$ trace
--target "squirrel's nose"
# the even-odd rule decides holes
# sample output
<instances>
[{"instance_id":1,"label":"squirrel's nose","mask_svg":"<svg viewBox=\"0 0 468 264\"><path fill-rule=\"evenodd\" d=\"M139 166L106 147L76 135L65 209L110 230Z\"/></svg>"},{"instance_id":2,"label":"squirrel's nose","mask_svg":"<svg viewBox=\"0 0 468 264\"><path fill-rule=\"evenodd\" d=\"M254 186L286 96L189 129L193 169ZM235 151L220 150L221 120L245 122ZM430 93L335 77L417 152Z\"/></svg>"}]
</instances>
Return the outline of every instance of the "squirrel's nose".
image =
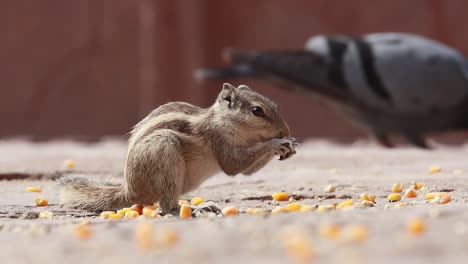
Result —
<instances>
[{"instance_id":1,"label":"squirrel's nose","mask_svg":"<svg viewBox=\"0 0 468 264\"><path fill-rule=\"evenodd\" d=\"M288 126L286 124L280 133L280 137L282 138L285 137L289 137L290 135L290 131Z\"/></svg>"}]
</instances>

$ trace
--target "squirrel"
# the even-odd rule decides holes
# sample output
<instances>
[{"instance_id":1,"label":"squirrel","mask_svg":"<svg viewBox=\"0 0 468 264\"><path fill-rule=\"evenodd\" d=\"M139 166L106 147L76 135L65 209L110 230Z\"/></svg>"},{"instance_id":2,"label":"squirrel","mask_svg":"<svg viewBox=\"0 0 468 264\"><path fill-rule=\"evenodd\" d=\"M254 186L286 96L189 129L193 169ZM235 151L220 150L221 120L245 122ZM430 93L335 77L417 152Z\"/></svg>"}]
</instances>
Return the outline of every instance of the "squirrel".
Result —
<instances>
[{"instance_id":1,"label":"squirrel","mask_svg":"<svg viewBox=\"0 0 468 264\"><path fill-rule=\"evenodd\" d=\"M152 204L158 201L163 213L175 213L179 208L178 200L181 195L195 189L205 180L221 171L230 176L239 174L250 175L264 167L275 155L279 155L281 160L287 159L296 153L295 149L299 144L290 135L289 127L282 117L278 106L269 99L253 91L245 85L241 85L236 88L229 83L225 83L214 104L206 109L182 102L173 102L162 105L154 110L134 127L129 138L123 185L117 185L93 180L81 175L64 176L59 179L60 200L63 206L97 212L107 210L115 210L135 204Z\"/></svg>"}]
</instances>

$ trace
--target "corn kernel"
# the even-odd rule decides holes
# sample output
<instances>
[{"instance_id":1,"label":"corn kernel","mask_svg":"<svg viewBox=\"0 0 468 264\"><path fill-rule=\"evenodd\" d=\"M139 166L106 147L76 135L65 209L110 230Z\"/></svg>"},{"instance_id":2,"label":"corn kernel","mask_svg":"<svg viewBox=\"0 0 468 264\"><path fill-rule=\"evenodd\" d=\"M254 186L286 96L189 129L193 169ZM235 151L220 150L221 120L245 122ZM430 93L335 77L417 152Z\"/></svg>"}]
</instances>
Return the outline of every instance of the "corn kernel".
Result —
<instances>
[{"instance_id":1,"label":"corn kernel","mask_svg":"<svg viewBox=\"0 0 468 264\"><path fill-rule=\"evenodd\" d=\"M427 200L431 200L435 198L438 194L437 192L433 192L431 193L426 193L425 195L425 199Z\"/></svg>"},{"instance_id":2,"label":"corn kernel","mask_svg":"<svg viewBox=\"0 0 468 264\"><path fill-rule=\"evenodd\" d=\"M401 195L397 193L393 193L389 195L388 196L387 198L389 202L396 202L401 200Z\"/></svg>"},{"instance_id":3,"label":"corn kernel","mask_svg":"<svg viewBox=\"0 0 468 264\"><path fill-rule=\"evenodd\" d=\"M288 201L290 196L287 192L277 192L272 195L273 200L278 201Z\"/></svg>"},{"instance_id":4,"label":"corn kernel","mask_svg":"<svg viewBox=\"0 0 468 264\"><path fill-rule=\"evenodd\" d=\"M297 261L304 263L308 263L314 258L315 254L313 250L312 244L310 240L303 235L299 233L295 233L293 234L286 234L284 238L282 239L284 244L285 249L289 256Z\"/></svg>"},{"instance_id":5,"label":"corn kernel","mask_svg":"<svg viewBox=\"0 0 468 264\"><path fill-rule=\"evenodd\" d=\"M425 223L422 219L416 218L408 221L407 226L407 228L408 232L414 235L419 235L423 233L426 229L426 227Z\"/></svg>"},{"instance_id":6,"label":"corn kernel","mask_svg":"<svg viewBox=\"0 0 468 264\"><path fill-rule=\"evenodd\" d=\"M372 194L364 193L363 192L360 196L361 201L369 201L375 203L376 196Z\"/></svg>"},{"instance_id":7,"label":"corn kernel","mask_svg":"<svg viewBox=\"0 0 468 264\"><path fill-rule=\"evenodd\" d=\"M336 191L336 187L332 185L328 185L324 188L324 192L329 193L334 192Z\"/></svg>"},{"instance_id":8,"label":"corn kernel","mask_svg":"<svg viewBox=\"0 0 468 264\"><path fill-rule=\"evenodd\" d=\"M246 211L247 214L256 214L260 211L256 208L247 208Z\"/></svg>"},{"instance_id":9,"label":"corn kernel","mask_svg":"<svg viewBox=\"0 0 468 264\"><path fill-rule=\"evenodd\" d=\"M75 162L72 160L65 160L63 164L65 168L70 170L75 168L76 166Z\"/></svg>"},{"instance_id":10,"label":"corn kernel","mask_svg":"<svg viewBox=\"0 0 468 264\"><path fill-rule=\"evenodd\" d=\"M183 205L184 204L189 205L190 203L186 200L179 200L178 202L179 206Z\"/></svg>"},{"instance_id":11,"label":"corn kernel","mask_svg":"<svg viewBox=\"0 0 468 264\"><path fill-rule=\"evenodd\" d=\"M230 216L237 215L238 213L238 208L231 206L229 206L222 209L222 214L225 216Z\"/></svg>"},{"instance_id":12,"label":"corn kernel","mask_svg":"<svg viewBox=\"0 0 468 264\"><path fill-rule=\"evenodd\" d=\"M443 169L439 166L437 165L433 165L429 167L428 172L432 174L436 173L440 173L442 170Z\"/></svg>"},{"instance_id":13,"label":"corn kernel","mask_svg":"<svg viewBox=\"0 0 468 264\"><path fill-rule=\"evenodd\" d=\"M31 192L42 192L41 188L39 187L28 187L27 186L26 191Z\"/></svg>"},{"instance_id":14,"label":"corn kernel","mask_svg":"<svg viewBox=\"0 0 468 264\"><path fill-rule=\"evenodd\" d=\"M154 205L148 205L143 207L145 208L149 208L153 210L159 209L158 208L158 204L156 203L152 204Z\"/></svg>"},{"instance_id":15,"label":"corn kernel","mask_svg":"<svg viewBox=\"0 0 468 264\"><path fill-rule=\"evenodd\" d=\"M342 209L346 207L351 206L354 204L352 200L346 200L340 203L336 206L336 209Z\"/></svg>"},{"instance_id":16,"label":"corn kernel","mask_svg":"<svg viewBox=\"0 0 468 264\"><path fill-rule=\"evenodd\" d=\"M179 240L179 236L177 232L174 230L170 229L166 229L163 234L162 237L162 241L163 245L170 247L172 247L176 245Z\"/></svg>"},{"instance_id":17,"label":"corn kernel","mask_svg":"<svg viewBox=\"0 0 468 264\"><path fill-rule=\"evenodd\" d=\"M89 224L80 224L74 228L74 233L75 237L81 240L83 240L87 239L92 235L92 231Z\"/></svg>"},{"instance_id":18,"label":"corn kernel","mask_svg":"<svg viewBox=\"0 0 468 264\"><path fill-rule=\"evenodd\" d=\"M53 213L51 212L40 212L39 214L39 218L41 218L52 219L53 217Z\"/></svg>"},{"instance_id":19,"label":"corn kernel","mask_svg":"<svg viewBox=\"0 0 468 264\"><path fill-rule=\"evenodd\" d=\"M153 229L151 224L146 222L144 222L139 224L136 228L135 232L135 236L136 242L139 248L144 251L147 251L154 247L155 243L155 241L153 237Z\"/></svg>"},{"instance_id":20,"label":"corn kernel","mask_svg":"<svg viewBox=\"0 0 468 264\"><path fill-rule=\"evenodd\" d=\"M190 205L186 204L182 204L180 208L180 215L179 213L180 218L184 219L188 219L191 218L191 209Z\"/></svg>"},{"instance_id":21,"label":"corn kernel","mask_svg":"<svg viewBox=\"0 0 468 264\"><path fill-rule=\"evenodd\" d=\"M104 211L100 213L100 217L106 219L108 219L109 218L111 214L115 214L115 212L113 211Z\"/></svg>"},{"instance_id":22,"label":"corn kernel","mask_svg":"<svg viewBox=\"0 0 468 264\"><path fill-rule=\"evenodd\" d=\"M396 208L400 208L408 206L407 205L407 203L398 203L393 206Z\"/></svg>"},{"instance_id":23,"label":"corn kernel","mask_svg":"<svg viewBox=\"0 0 468 264\"><path fill-rule=\"evenodd\" d=\"M278 206L276 207L274 209L273 208L271 212L272 214L283 213L287 213L291 211L286 207Z\"/></svg>"},{"instance_id":24,"label":"corn kernel","mask_svg":"<svg viewBox=\"0 0 468 264\"><path fill-rule=\"evenodd\" d=\"M120 214L125 215L125 213L132 210L133 209L126 207L128 208L122 208L122 209L117 211L117 214Z\"/></svg>"},{"instance_id":25,"label":"corn kernel","mask_svg":"<svg viewBox=\"0 0 468 264\"><path fill-rule=\"evenodd\" d=\"M48 204L48 200L45 198L37 197L35 200L36 207L37 206L47 206Z\"/></svg>"},{"instance_id":26,"label":"corn kernel","mask_svg":"<svg viewBox=\"0 0 468 264\"><path fill-rule=\"evenodd\" d=\"M293 202L294 203L290 203L285 207L289 208L287 209L292 212L293 211L299 211L301 209L301 205L297 203Z\"/></svg>"},{"instance_id":27,"label":"corn kernel","mask_svg":"<svg viewBox=\"0 0 468 264\"><path fill-rule=\"evenodd\" d=\"M431 202L441 204L445 204L451 202L451 198L447 193L441 192L443 193L438 193L431 201Z\"/></svg>"},{"instance_id":28,"label":"corn kernel","mask_svg":"<svg viewBox=\"0 0 468 264\"><path fill-rule=\"evenodd\" d=\"M392 187L391 191L394 193L401 193L403 191L404 187L402 183L395 183Z\"/></svg>"},{"instance_id":29,"label":"corn kernel","mask_svg":"<svg viewBox=\"0 0 468 264\"><path fill-rule=\"evenodd\" d=\"M310 205L302 205L299 211L301 212L305 212L314 211L315 209L315 207Z\"/></svg>"},{"instance_id":30,"label":"corn kernel","mask_svg":"<svg viewBox=\"0 0 468 264\"><path fill-rule=\"evenodd\" d=\"M108 218L111 219L121 219L125 216L124 215L119 213L114 213L116 214L110 214Z\"/></svg>"},{"instance_id":31,"label":"corn kernel","mask_svg":"<svg viewBox=\"0 0 468 264\"><path fill-rule=\"evenodd\" d=\"M334 224L325 224L327 225L323 225L319 226L319 234L324 237L330 239L334 240L338 238L340 234L340 229L338 225Z\"/></svg>"},{"instance_id":32,"label":"corn kernel","mask_svg":"<svg viewBox=\"0 0 468 264\"><path fill-rule=\"evenodd\" d=\"M374 207L375 205L375 203L371 201L367 200L362 200L361 203L362 206L369 207Z\"/></svg>"},{"instance_id":33,"label":"corn kernel","mask_svg":"<svg viewBox=\"0 0 468 264\"><path fill-rule=\"evenodd\" d=\"M202 197L195 197L191 199L191 204L197 206L205 201L204 200Z\"/></svg>"},{"instance_id":34,"label":"corn kernel","mask_svg":"<svg viewBox=\"0 0 468 264\"><path fill-rule=\"evenodd\" d=\"M134 211L138 212L139 216L140 215L142 214L143 206L144 205L139 204L135 204L131 206L131 209Z\"/></svg>"},{"instance_id":35,"label":"corn kernel","mask_svg":"<svg viewBox=\"0 0 468 264\"><path fill-rule=\"evenodd\" d=\"M327 204L323 205L319 205L316 210L318 212L324 212L328 211L333 210L335 209L335 205L331 204Z\"/></svg>"},{"instance_id":36,"label":"corn kernel","mask_svg":"<svg viewBox=\"0 0 468 264\"><path fill-rule=\"evenodd\" d=\"M139 215L140 214L136 211L132 210L128 211L127 211L124 216L127 219L133 219L138 217Z\"/></svg>"},{"instance_id":37,"label":"corn kernel","mask_svg":"<svg viewBox=\"0 0 468 264\"><path fill-rule=\"evenodd\" d=\"M424 188L424 184L422 183L416 182L414 185L414 189L418 190L422 190L420 189Z\"/></svg>"},{"instance_id":38,"label":"corn kernel","mask_svg":"<svg viewBox=\"0 0 468 264\"><path fill-rule=\"evenodd\" d=\"M366 227L362 225L354 225L346 227L345 232L347 235L347 240L353 242L357 242L361 243L368 239L368 231Z\"/></svg>"},{"instance_id":39,"label":"corn kernel","mask_svg":"<svg viewBox=\"0 0 468 264\"><path fill-rule=\"evenodd\" d=\"M162 217L167 218L174 218L175 216L171 214L166 214Z\"/></svg>"},{"instance_id":40,"label":"corn kernel","mask_svg":"<svg viewBox=\"0 0 468 264\"><path fill-rule=\"evenodd\" d=\"M147 218L156 218L161 216L154 210L150 208L146 207L142 209L142 215Z\"/></svg>"},{"instance_id":41,"label":"corn kernel","mask_svg":"<svg viewBox=\"0 0 468 264\"><path fill-rule=\"evenodd\" d=\"M410 188L406 190L405 193L405 197L408 198L416 198L417 196L417 192L412 188Z\"/></svg>"}]
</instances>

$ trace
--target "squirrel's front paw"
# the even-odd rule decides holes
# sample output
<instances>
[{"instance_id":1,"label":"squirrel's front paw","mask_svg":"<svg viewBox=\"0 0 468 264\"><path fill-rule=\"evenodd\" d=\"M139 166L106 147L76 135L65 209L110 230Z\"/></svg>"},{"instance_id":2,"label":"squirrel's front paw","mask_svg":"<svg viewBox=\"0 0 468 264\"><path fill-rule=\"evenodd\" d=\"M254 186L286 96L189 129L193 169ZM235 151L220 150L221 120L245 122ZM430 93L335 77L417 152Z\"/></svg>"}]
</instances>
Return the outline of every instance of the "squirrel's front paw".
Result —
<instances>
[{"instance_id":1,"label":"squirrel's front paw","mask_svg":"<svg viewBox=\"0 0 468 264\"><path fill-rule=\"evenodd\" d=\"M283 160L287 159L291 157L296 153L295 148L300 144L295 140L296 139L291 137L289 138L279 139L275 139L275 140L278 145L277 144L277 149L275 153L276 155L280 155L280 159L278 160Z\"/></svg>"}]
</instances>

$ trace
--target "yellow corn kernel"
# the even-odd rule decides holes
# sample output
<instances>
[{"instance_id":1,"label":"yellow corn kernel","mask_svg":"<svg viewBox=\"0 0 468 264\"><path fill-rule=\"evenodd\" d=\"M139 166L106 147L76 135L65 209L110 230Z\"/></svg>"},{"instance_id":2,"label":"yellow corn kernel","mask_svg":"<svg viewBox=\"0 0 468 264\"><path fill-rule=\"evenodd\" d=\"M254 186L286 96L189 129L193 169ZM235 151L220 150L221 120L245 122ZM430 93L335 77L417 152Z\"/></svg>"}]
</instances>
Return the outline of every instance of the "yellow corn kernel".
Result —
<instances>
[{"instance_id":1,"label":"yellow corn kernel","mask_svg":"<svg viewBox=\"0 0 468 264\"><path fill-rule=\"evenodd\" d=\"M195 197L191 199L191 204L197 206L205 201L204 200L202 197Z\"/></svg>"},{"instance_id":2,"label":"yellow corn kernel","mask_svg":"<svg viewBox=\"0 0 468 264\"><path fill-rule=\"evenodd\" d=\"M439 166L437 165L433 165L429 167L428 172L432 174L436 173L440 173L442 170L443 169Z\"/></svg>"},{"instance_id":3,"label":"yellow corn kernel","mask_svg":"<svg viewBox=\"0 0 468 264\"><path fill-rule=\"evenodd\" d=\"M156 218L161 216L154 210L150 208L146 207L142 209L142 215L147 218Z\"/></svg>"},{"instance_id":4,"label":"yellow corn kernel","mask_svg":"<svg viewBox=\"0 0 468 264\"><path fill-rule=\"evenodd\" d=\"M75 168L76 166L75 162L72 160L65 160L63 164L63 165L65 168L70 170Z\"/></svg>"},{"instance_id":5,"label":"yellow corn kernel","mask_svg":"<svg viewBox=\"0 0 468 264\"><path fill-rule=\"evenodd\" d=\"M75 237L81 240L83 240L87 239L92 235L92 231L89 224L85 223L81 224L80 224L74 228L74 233Z\"/></svg>"},{"instance_id":6,"label":"yellow corn kernel","mask_svg":"<svg viewBox=\"0 0 468 264\"><path fill-rule=\"evenodd\" d=\"M190 205L186 204L182 204L180 208L180 215L179 213L180 218L184 219L188 219L191 218L191 209Z\"/></svg>"},{"instance_id":7,"label":"yellow corn kernel","mask_svg":"<svg viewBox=\"0 0 468 264\"><path fill-rule=\"evenodd\" d=\"M108 218L111 219L121 219L125 216L124 215L119 213L114 213L116 214L110 214Z\"/></svg>"},{"instance_id":8,"label":"yellow corn kernel","mask_svg":"<svg viewBox=\"0 0 468 264\"><path fill-rule=\"evenodd\" d=\"M424 188L424 184L422 183L416 182L414 185L414 189L419 190L423 188Z\"/></svg>"},{"instance_id":9,"label":"yellow corn kernel","mask_svg":"<svg viewBox=\"0 0 468 264\"><path fill-rule=\"evenodd\" d=\"M285 249L289 256L299 262L306 263L310 263L315 255L311 241L301 234L301 233L295 232L291 234L285 234L285 236L282 240L284 244Z\"/></svg>"},{"instance_id":10,"label":"yellow corn kernel","mask_svg":"<svg viewBox=\"0 0 468 264\"><path fill-rule=\"evenodd\" d=\"M310 205L302 205L299 211L301 212L305 212L314 211L315 209L315 207Z\"/></svg>"},{"instance_id":11,"label":"yellow corn kernel","mask_svg":"<svg viewBox=\"0 0 468 264\"><path fill-rule=\"evenodd\" d=\"M184 204L189 205L190 203L186 200L179 200L178 202L179 206L183 205Z\"/></svg>"},{"instance_id":12,"label":"yellow corn kernel","mask_svg":"<svg viewBox=\"0 0 468 264\"><path fill-rule=\"evenodd\" d=\"M115 214L115 212L113 211L104 211L100 213L100 217L106 219L108 219L109 218L111 214Z\"/></svg>"},{"instance_id":13,"label":"yellow corn kernel","mask_svg":"<svg viewBox=\"0 0 468 264\"><path fill-rule=\"evenodd\" d=\"M40 212L39 214L39 218L41 218L52 219L53 217L53 213L51 212Z\"/></svg>"},{"instance_id":14,"label":"yellow corn kernel","mask_svg":"<svg viewBox=\"0 0 468 264\"><path fill-rule=\"evenodd\" d=\"M371 201L367 200L362 200L361 203L362 206L369 207L374 207L375 205L375 203Z\"/></svg>"},{"instance_id":15,"label":"yellow corn kernel","mask_svg":"<svg viewBox=\"0 0 468 264\"><path fill-rule=\"evenodd\" d=\"M291 211L286 207L278 206L276 207L273 209L272 209L271 213L273 214L282 213L286 213Z\"/></svg>"},{"instance_id":16,"label":"yellow corn kernel","mask_svg":"<svg viewBox=\"0 0 468 264\"><path fill-rule=\"evenodd\" d=\"M327 204L323 205L319 205L316 210L318 212L324 212L328 211L333 210L335 209L335 205L331 204Z\"/></svg>"},{"instance_id":17,"label":"yellow corn kernel","mask_svg":"<svg viewBox=\"0 0 468 264\"><path fill-rule=\"evenodd\" d=\"M389 202L396 202L401 200L401 195L397 193L393 193L389 195L388 196L387 198Z\"/></svg>"},{"instance_id":18,"label":"yellow corn kernel","mask_svg":"<svg viewBox=\"0 0 468 264\"><path fill-rule=\"evenodd\" d=\"M417 192L412 188L410 188L406 190L405 193L405 197L408 198L416 198L417 196Z\"/></svg>"},{"instance_id":19,"label":"yellow corn kernel","mask_svg":"<svg viewBox=\"0 0 468 264\"><path fill-rule=\"evenodd\" d=\"M145 208L149 208L153 210L154 210L158 209L158 205L157 202L152 205L149 205L143 207Z\"/></svg>"},{"instance_id":20,"label":"yellow corn kernel","mask_svg":"<svg viewBox=\"0 0 468 264\"><path fill-rule=\"evenodd\" d=\"M136 211L132 210L128 211L127 211L124 216L127 219L133 219L138 217L139 215L140 214Z\"/></svg>"},{"instance_id":21,"label":"yellow corn kernel","mask_svg":"<svg viewBox=\"0 0 468 264\"><path fill-rule=\"evenodd\" d=\"M287 192L277 192L272 195L273 200L278 201L288 201L290 196Z\"/></svg>"},{"instance_id":22,"label":"yellow corn kernel","mask_svg":"<svg viewBox=\"0 0 468 264\"><path fill-rule=\"evenodd\" d=\"M45 198L37 197L35 200L36 207L37 206L47 206L48 204L48 200Z\"/></svg>"},{"instance_id":23,"label":"yellow corn kernel","mask_svg":"<svg viewBox=\"0 0 468 264\"><path fill-rule=\"evenodd\" d=\"M407 205L407 203L398 203L393 206L396 208L400 208L408 206Z\"/></svg>"},{"instance_id":24,"label":"yellow corn kernel","mask_svg":"<svg viewBox=\"0 0 468 264\"><path fill-rule=\"evenodd\" d=\"M437 192L433 192L431 193L426 193L425 195L425 199L427 200L431 200L435 198L438 194Z\"/></svg>"},{"instance_id":25,"label":"yellow corn kernel","mask_svg":"<svg viewBox=\"0 0 468 264\"><path fill-rule=\"evenodd\" d=\"M155 240L153 234L153 228L151 224L147 222L144 222L137 225L135 232L135 236L136 242L139 248L144 251L147 251L154 247L155 243Z\"/></svg>"},{"instance_id":26,"label":"yellow corn kernel","mask_svg":"<svg viewBox=\"0 0 468 264\"><path fill-rule=\"evenodd\" d=\"M144 205L139 204L135 204L131 206L131 210L138 212L139 216L140 215L142 214L143 206Z\"/></svg>"},{"instance_id":27,"label":"yellow corn kernel","mask_svg":"<svg viewBox=\"0 0 468 264\"><path fill-rule=\"evenodd\" d=\"M369 201L375 203L376 196L372 194L364 193L363 192L360 196L361 201Z\"/></svg>"},{"instance_id":28,"label":"yellow corn kernel","mask_svg":"<svg viewBox=\"0 0 468 264\"><path fill-rule=\"evenodd\" d=\"M433 203L441 204L445 204L451 202L451 198L447 193L441 192L443 193L439 193L430 201Z\"/></svg>"},{"instance_id":29,"label":"yellow corn kernel","mask_svg":"<svg viewBox=\"0 0 468 264\"><path fill-rule=\"evenodd\" d=\"M361 243L367 240L368 236L368 231L366 227L362 225L353 225L346 227L345 231L347 240L351 242L357 242Z\"/></svg>"},{"instance_id":30,"label":"yellow corn kernel","mask_svg":"<svg viewBox=\"0 0 468 264\"><path fill-rule=\"evenodd\" d=\"M41 188L39 187L28 187L27 186L26 191L31 192L42 192Z\"/></svg>"},{"instance_id":31,"label":"yellow corn kernel","mask_svg":"<svg viewBox=\"0 0 468 264\"><path fill-rule=\"evenodd\" d=\"M341 231L339 226L335 224L327 224L319 226L319 234L324 237L330 239L334 240L338 238L340 234L340 230Z\"/></svg>"},{"instance_id":32,"label":"yellow corn kernel","mask_svg":"<svg viewBox=\"0 0 468 264\"><path fill-rule=\"evenodd\" d=\"M238 208L231 206L229 206L222 209L222 214L225 216L230 216L237 215L239 211Z\"/></svg>"},{"instance_id":33,"label":"yellow corn kernel","mask_svg":"<svg viewBox=\"0 0 468 264\"><path fill-rule=\"evenodd\" d=\"M287 207L289 211L299 211L301 209L301 205L297 203L293 202L291 203L290 203L285 207Z\"/></svg>"},{"instance_id":34,"label":"yellow corn kernel","mask_svg":"<svg viewBox=\"0 0 468 264\"><path fill-rule=\"evenodd\" d=\"M336 191L336 187L332 185L328 185L324 188L324 192L329 193L334 192Z\"/></svg>"},{"instance_id":35,"label":"yellow corn kernel","mask_svg":"<svg viewBox=\"0 0 468 264\"><path fill-rule=\"evenodd\" d=\"M169 229L165 229L162 235L162 241L163 245L170 247L172 247L176 245L179 240L179 236L177 232L175 230Z\"/></svg>"},{"instance_id":36,"label":"yellow corn kernel","mask_svg":"<svg viewBox=\"0 0 468 264\"><path fill-rule=\"evenodd\" d=\"M247 208L246 211L247 214L256 214L260 211L256 208Z\"/></svg>"},{"instance_id":37,"label":"yellow corn kernel","mask_svg":"<svg viewBox=\"0 0 468 264\"><path fill-rule=\"evenodd\" d=\"M336 209L342 209L346 207L351 206L355 203L353 203L353 200L352 200L348 199L350 200L346 200L340 203L336 206Z\"/></svg>"},{"instance_id":38,"label":"yellow corn kernel","mask_svg":"<svg viewBox=\"0 0 468 264\"><path fill-rule=\"evenodd\" d=\"M424 221L423 220L418 218L414 218L414 219L409 220L407 224L407 228L408 232L414 235L419 235L423 233L426 229L426 225Z\"/></svg>"},{"instance_id":39,"label":"yellow corn kernel","mask_svg":"<svg viewBox=\"0 0 468 264\"><path fill-rule=\"evenodd\" d=\"M127 207L128 208L122 208L122 209L117 211L117 214L120 214L125 215L126 212L131 211L132 211L132 209Z\"/></svg>"},{"instance_id":40,"label":"yellow corn kernel","mask_svg":"<svg viewBox=\"0 0 468 264\"><path fill-rule=\"evenodd\" d=\"M395 183L392 187L391 191L394 193L401 193L403 191L404 187L402 183Z\"/></svg>"}]
</instances>

